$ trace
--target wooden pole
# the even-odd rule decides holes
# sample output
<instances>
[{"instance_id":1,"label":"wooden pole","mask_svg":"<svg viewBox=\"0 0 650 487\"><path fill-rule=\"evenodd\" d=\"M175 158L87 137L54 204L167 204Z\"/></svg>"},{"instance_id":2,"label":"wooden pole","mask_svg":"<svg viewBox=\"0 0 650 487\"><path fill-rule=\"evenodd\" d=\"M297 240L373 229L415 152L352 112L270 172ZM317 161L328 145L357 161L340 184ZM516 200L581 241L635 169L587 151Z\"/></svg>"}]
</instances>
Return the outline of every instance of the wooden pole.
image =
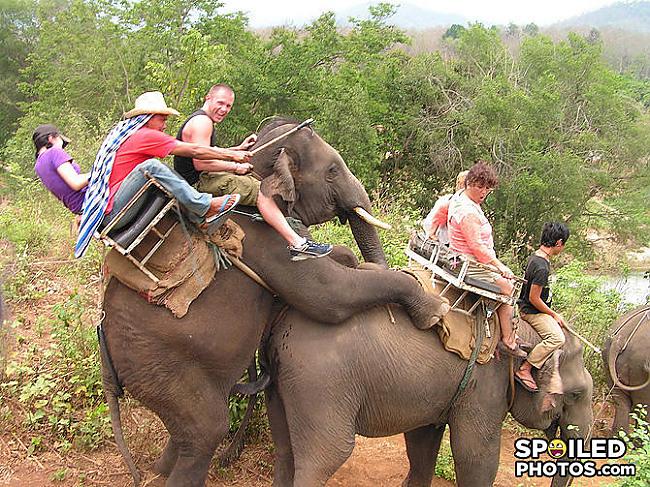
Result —
<instances>
[{"instance_id":1,"label":"wooden pole","mask_svg":"<svg viewBox=\"0 0 650 487\"><path fill-rule=\"evenodd\" d=\"M252 155L262 150L284 138L285 138L303 128L313 123L315 119L309 118L298 125L292 129L280 135L258 147L251 151Z\"/></svg>"}]
</instances>

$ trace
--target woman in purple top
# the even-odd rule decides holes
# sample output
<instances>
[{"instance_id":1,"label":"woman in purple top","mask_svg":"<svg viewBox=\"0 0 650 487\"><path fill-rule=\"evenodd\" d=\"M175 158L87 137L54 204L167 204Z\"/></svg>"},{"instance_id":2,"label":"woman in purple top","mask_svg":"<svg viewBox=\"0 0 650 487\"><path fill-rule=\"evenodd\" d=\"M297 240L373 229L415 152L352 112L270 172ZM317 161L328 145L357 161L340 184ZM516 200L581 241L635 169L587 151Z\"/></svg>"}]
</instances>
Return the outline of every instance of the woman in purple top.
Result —
<instances>
[{"instance_id":1,"label":"woman in purple top","mask_svg":"<svg viewBox=\"0 0 650 487\"><path fill-rule=\"evenodd\" d=\"M82 213L82 209L86 188L89 178L89 173L81 174L80 168L69 154L63 150L69 141L54 125L47 124L38 126L33 133L33 140L36 150L35 172L49 191L61 201L69 210L78 215Z\"/></svg>"}]
</instances>

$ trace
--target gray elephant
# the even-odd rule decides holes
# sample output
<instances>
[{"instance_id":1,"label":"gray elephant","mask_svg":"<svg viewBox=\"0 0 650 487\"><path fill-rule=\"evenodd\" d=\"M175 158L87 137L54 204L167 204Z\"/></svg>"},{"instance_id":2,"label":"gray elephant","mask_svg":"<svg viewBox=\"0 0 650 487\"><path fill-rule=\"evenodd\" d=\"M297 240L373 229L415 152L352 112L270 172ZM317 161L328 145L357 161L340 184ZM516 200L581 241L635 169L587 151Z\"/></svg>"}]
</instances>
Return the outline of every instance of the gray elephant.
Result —
<instances>
[{"instance_id":1,"label":"gray elephant","mask_svg":"<svg viewBox=\"0 0 650 487\"><path fill-rule=\"evenodd\" d=\"M273 295L237 269L231 268L217 274L214 280L192 304L183 319L176 319L164 308L149 304L136 293L113 279L104 293L103 381L117 443L137 485L139 475L124 443L119 418L118 398L122 386L160 417L171 436L154 470L168 478L166 486L203 486L213 454L228 431L228 395L253 358L266 325L272 320ZM380 303L395 302L407 309L417 326L425 328L433 325L450 308L443 300L432 298L424 293L415 280L401 273L387 270L364 271L348 268L329 258L291 263L284 240L264 223L236 214L235 219L246 233L242 260L251 268L287 303L306 314L330 323L339 322L358 312ZM361 218L372 221L370 203L364 188L347 167L339 154L313 131L305 128L254 155L255 172L263 178L262 189L273 195L287 215L300 219L306 227L338 217L349 224L365 260L385 265L385 258L376 229ZM258 146L293 128L297 124L281 120L269 124L259 132Z\"/></svg>"},{"instance_id":2,"label":"gray elephant","mask_svg":"<svg viewBox=\"0 0 650 487\"><path fill-rule=\"evenodd\" d=\"M273 382L267 392L267 406L276 453L273 486L321 487L350 456L355 444L355 434L371 437L381 437L404 432L410 469L403 485L407 487L430 486L445 425L449 425L457 482L460 487L482 487L492 485L498 469L501 427L508 410L525 427L544 430L549 439L554 437L559 427L562 439L588 436L592 422L592 379L583 362L581 344L569 335L559 359L559 368L564 392L546 412L542 412L545 382L538 374L541 393L532 394L517 385L513 405L509 408L509 359L492 359L488 364L476 366L467 388L451 403L468 363L444 349L436 332L417 330L403 310L393 308L394 324L385 306L357 314L337 326L325 325L293 309L272 331L266 349L272 369ZM524 323L518 333L528 341L536 344L540 338ZM562 485L568 480L557 478L553 484Z\"/></svg>"},{"instance_id":3,"label":"gray elephant","mask_svg":"<svg viewBox=\"0 0 650 487\"><path fill-rule=\"evenodd\" d=\"M627 313L616 321L609 330L602 353L603 360L606 368L608 381L612 391L611 396L615 406L615 416L612 429L612 435L616 434L619 430L628 431L630 413L635 406L639 404L645 405L646 410L650 416L650 355L648 351L650 347L650 305L645 305L637 308Z\"/></svg>"}]
</instances>

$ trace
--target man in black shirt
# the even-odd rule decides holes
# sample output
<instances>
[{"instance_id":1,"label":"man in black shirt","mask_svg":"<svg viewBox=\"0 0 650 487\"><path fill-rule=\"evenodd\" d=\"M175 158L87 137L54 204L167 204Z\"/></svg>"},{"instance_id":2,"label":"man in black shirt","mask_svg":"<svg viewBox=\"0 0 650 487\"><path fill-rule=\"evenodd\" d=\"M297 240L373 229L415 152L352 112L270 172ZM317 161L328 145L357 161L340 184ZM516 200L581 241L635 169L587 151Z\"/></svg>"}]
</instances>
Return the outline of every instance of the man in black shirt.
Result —
<instances>
[{"instance_id":1,"label":"man in black shirt","mask_svg":"<svg viewBox=\"0 0 650 487\"><path fill-rule=\"evenodd\" d=\"M219 196L226 194L241 194L240 205L257 206L265 221L287 241L291 260L301 260L326 256L332 251L332 245L314 242L297 234L288 223L283 214L271 197L265 196L260 190L260 182L250 173L253 168L252 164L218 160L203 161L186 157L174 157L174 169L192 185L196 186L199 191ZM182 141L212 146L216 145L214 124L222 122L231 110L235 97L233 89L225 84L215 84L207 93L203 106L195 112L183 123L177 135L177 139ZM238 146L223 150L230 152L235 151L247 151L256 141L256 135L252 134Z\"/></svg>"},{"instance_id":2,"label":"man in black shirt","mask_svg":"<svg viewBox=\"0 0 650 487\"><path fill-rule=\"evenodd\" d=\"M516 380L525 388L530 391L537 391L538 387L533 378L531 372L533 366L539 369L555 350L564 344L565 336L562 329L565 325L563 317L551 309L552 297L548 282L550 271L550 257L560 254L564 249L567 240L570 234L568 227L564 223L556 222L548 222L543 225L540 248L529 257L525 274L526 283L522 291L518 303L521 317L531 325L540 335L542 341L534 347L524 362L515 374Z\"/></svg>"}]
</instances>

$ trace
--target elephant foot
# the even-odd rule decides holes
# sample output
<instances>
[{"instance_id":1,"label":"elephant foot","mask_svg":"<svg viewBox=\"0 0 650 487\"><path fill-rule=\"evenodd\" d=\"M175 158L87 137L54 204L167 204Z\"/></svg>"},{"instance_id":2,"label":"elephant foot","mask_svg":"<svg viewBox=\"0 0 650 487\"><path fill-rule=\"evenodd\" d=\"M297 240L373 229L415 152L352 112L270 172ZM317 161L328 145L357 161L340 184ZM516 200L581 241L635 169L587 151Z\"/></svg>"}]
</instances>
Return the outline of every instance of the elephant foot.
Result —
<instances>
[{"instance_id":1,"label":"elephant foot","mask_svg":"<svg viewBox=\"0 0 650 487\"><path fill-rule=\"evenodd\" d=\"M165 478L169 477L174 467L178 457L178 453L175 447L170 441L164 450L161 456L154 463L151 467L151 470L155 473L160 475Z\"/></svg>"},{"instance_id":2,"label":"elephant foot","mask_svg":"<svg viewBox=\"0 0 650 487\"><path fill-rule=\"evenodd\" d=\"M448 313L451 308L447 299L433 294L423 293L424 297L415 303L407 307L407 311L411 317L414 324L418 329L425 330L432 328Z\"/></svg>"}]
</instances>

